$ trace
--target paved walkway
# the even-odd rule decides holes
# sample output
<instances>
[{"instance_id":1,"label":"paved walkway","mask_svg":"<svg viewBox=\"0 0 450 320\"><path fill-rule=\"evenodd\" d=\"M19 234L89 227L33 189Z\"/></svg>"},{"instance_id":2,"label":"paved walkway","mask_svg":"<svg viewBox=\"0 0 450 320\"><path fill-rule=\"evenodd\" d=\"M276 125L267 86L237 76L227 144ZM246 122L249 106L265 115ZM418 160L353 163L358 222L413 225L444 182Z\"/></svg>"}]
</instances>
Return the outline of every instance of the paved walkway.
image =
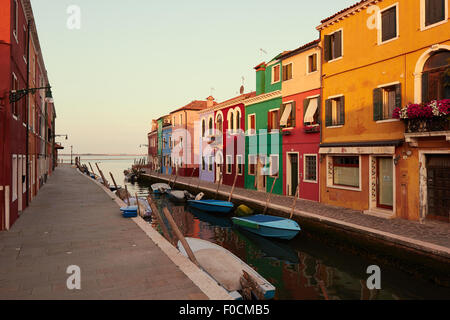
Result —
<instances>
[{"instance_id":1,"label":"paved walkway","mask_svg":"<svg viewBox=\"0 0 450 320\"><path fill-rule=\"evenodd\" d=\"M304 218L312 219L344 228L372 234L389 241L394 240L403 245L407 245L414 248L427 250L429 252L438 253L448 258L450 257L450 224L442 222L426 221L422 223L400 219L385 219L364 214L359 211L333 206L311 201L298 199L297 201L295 214ZM236 188L233 194L233 199L250 201L264 206L267 198L267 193L240 188ZM269 208L290 213L293 198L279 195L272 195L270 201ZM176 182L195 187L199 184L198 178L183 177L179 176ZM217 184L205 181L200 181L200 188L204 188L215 193L217 189ZM231 187L227 185L221 185L219 193L224 196L230 193ZM174 176L158 174L157 177L170 181L174 181Z\"/></svg>"},{"instance_id":2,"label":"paved walkway","mask_svg":"<svg viewBox=\"0 0 450 320\"><path fill-rule=\"evenodd\" d=\"M172 261L147 235L133 220L122 218L117 204L99 186L68 166L60 166L55 172L43 189L8 232L0 232L0 300L9 299L158 299L163 300L194 299L198 300L208 298ZM70 275L65 272L70 265L78 265L81 269L81 290L67 290L66 282Z\"/></svg>"}]
</instances>

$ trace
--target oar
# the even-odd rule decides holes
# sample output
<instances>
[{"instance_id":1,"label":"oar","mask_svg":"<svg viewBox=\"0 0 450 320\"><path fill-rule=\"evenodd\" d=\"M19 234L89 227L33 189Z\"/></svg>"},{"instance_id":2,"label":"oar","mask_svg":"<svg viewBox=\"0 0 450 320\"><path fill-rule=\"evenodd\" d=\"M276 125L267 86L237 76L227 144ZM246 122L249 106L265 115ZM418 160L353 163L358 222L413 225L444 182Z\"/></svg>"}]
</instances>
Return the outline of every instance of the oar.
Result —
<instances>
[{"instance_id":1,"label":"oar","mask_svg":"<svg viewBox=\"0 0 450 320\"><path fill-rule=\"evenodd\" d=\"M189 257L191 261L200 267L199 263L196 259L194 254L191 249L188 243L184 237L173 219L173 218L167 208L166 207L162 210L172 228L179 241L180 241Z\"/></svg>"}]
</instances>

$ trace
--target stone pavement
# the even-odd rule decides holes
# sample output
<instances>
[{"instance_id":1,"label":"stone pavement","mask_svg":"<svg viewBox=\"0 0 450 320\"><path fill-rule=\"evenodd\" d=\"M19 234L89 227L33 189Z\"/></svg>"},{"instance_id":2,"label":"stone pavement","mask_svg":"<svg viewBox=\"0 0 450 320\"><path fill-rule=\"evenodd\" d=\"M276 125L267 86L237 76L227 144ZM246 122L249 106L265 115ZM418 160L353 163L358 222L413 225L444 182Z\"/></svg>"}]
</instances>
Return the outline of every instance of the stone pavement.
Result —
<instances>
[{"instance_id":1,"label":"stone pavement","mask_svg":"<svg viewBox=\"0 0 450 320\"><path fill-rule=\"evenodd\" d=\"M381 238L390 240L395 240L403 245L407 245L414 248L424 249L434 253L438 252L447 258L450 257L450 224L445 222L425 221L423 223L401 219L386 219L364 214L359 211L324 204L306 200L298 199L297 201L295 214L304 217L313 219L325 223L332 223L333 225L362 232L375 234ZM236 188L233 194L233 199L250 201L264 206L267 198L267 193L240 188ZM269 208L282 211L289 213L292 202L292 198L275 194L271 196ZM183 177L178 176L176 182L196 188L199 182L198 178ZM201 180L200 183L200 188L215 193L217 188L217 184ZM174 181L174 176L153 173L148 176L161 178L165 180ZM221 185L219 191L222 196L229 194L232 188L227 185Z\"/></svg>"},{"instance_id":2,"label":"stone pavement","mask_svg":"<svg viewBox=\"0 0 450 320\"><path fill-rule=\"evenodd\" d=\"M117 204L97 185L68 166L60 166L30 205L22 214L10 231L0 232L0 300L13 299L145 299L171 300L188 299L202 300L208 298L147 235L133 220L122 218ZM70 265L78 265L81 269L81 290L67 290L66 282L70 275L65 272Z\"/></svg>"}]
</instances>

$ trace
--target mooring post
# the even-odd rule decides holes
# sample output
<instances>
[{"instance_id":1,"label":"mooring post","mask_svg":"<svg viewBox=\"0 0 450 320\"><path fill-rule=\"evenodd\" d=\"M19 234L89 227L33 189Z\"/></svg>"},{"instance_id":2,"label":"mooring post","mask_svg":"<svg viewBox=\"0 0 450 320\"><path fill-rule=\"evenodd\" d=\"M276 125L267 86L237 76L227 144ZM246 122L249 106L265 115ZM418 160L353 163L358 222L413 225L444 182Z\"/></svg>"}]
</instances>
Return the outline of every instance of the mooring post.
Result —
<instances>
[{"instance_id":1,"label":"mooring post","mask_svg":"<svg viewBox=\"0 0 450 320\"><path fill-rule=\"evenodd\" d=\"M108 188L107 182L104 176L97 163L95 163L96 166L103 180L103 182L104 186Z\"/></svg>"},{"instance_id":2,"label":"mooring post","mask_svg":"<svg viewBox=\"0 0 450 320\"><path fill-rule=\"evenodd\" d=\"M275 184L278 178L275 178L272 185L271 190L267 197L265 207L263 213L264 214L266 213L268 206L268 204L270 200L274 187Z\"/></svg>"},{"instance_id":3,"label":"mooring post","mask_svg":"<svg viewBox=\"0 0 450 320\"><path fill-rule=\"evenodd\" d=\"M290 215L289 219L292 219L294 212L297 200L299 193L299 184L296 189L296 190L293 201Z\"/></svg>"},{"instance_id":4,"label":"mooring post","mask_svg":"<svg viewBox=\"0 0 450 320\"><path fill-rule=\"evenodd\" d=\"M126 198L127 196L128 206L132 205L130 203L129 195L126 184L125 184Z\"/></svg>"},{"instance_id":5,"label":"mooring post","mask_svg":"<svg viewBox=\"0 0 450 320\"><path fill-rule=\"evenodd\" d=\"M163 213L164 213L176 236L183 246L191 261L195 264L200 267L199 263L197 261L194 254L191 249L188 243L181 232L173 219L173 218L167 208L166 207L163 209Z\"/></svg>"},{"instance_id":6,"label":"mooring post","mask_svg":"<svg viewBox=\"0 0 450 320\"><path fill-rule=\"evenodd\" d=\"M150 197L149 195L147 198L147 200L151 208L153 213L155 213L155 215L163 232L165 238L173 245L175 245L174 241L170 234L158 209Z\"/></svg>"},{"instance_id":7,"label":"mooring post","mask_svg":"<svg viewBox=\"0 0 450 320\"><path fill-rule=\"evenodd\" d=\"M135 195L137 206L137 212L139 216L143 216L141 214L139 203L139 199L136 191Z\"/></svg>"},{"instance_id":8,"label":"mooring post","mask_svg":"<svg viewBox=\"0 0 450 320\"><path fill-rule=\"evenodd\" d=\"M222 182L223 174L223 172L221 172L220 175L216 191L215 198L216 200L217 198L220 186Z\"/></svg>"},{"instance_id":9,"label":"mooring post","mask_svg":"<svg viewBox=\"0 0 450 320\"><path fill-rule=\"evenodd\" d=\"M228 202L231 202L232 197L235 187L237 181L238 173L237 169L236 167L236 172L234 180L230 194L228 200Z\"/></svg>"},{"instance_id":10,"label":"mooring post","mask_svg":"<svg viewBox=\"0 0 450 320\"><path fill-rule=\"evenodd\" d=\"M197 168L194 168L191 174L191 175L188 186L190 189L192 181L195 171Z\"/></svg>"},{"instance_id":11,"label":"mooring post","mask_svg":"<svg viewBox=\"0 0 450 320\"><path fill-rule=\"evenodd\" d=\"M110 172L109 172L115 187L118 192L118 185L117 185L112 173Z\"/></svg>"},{"instance_id":12,"label":"mooring post","mask_svg":"<svg viewBox=\"0 0 450 320\"><path fill-rule=\"evenodd\" d=\"M95 173L90 162L89 161L89 165L91 169L92 174L95 176Z\"/></svg>"}]
</instances>

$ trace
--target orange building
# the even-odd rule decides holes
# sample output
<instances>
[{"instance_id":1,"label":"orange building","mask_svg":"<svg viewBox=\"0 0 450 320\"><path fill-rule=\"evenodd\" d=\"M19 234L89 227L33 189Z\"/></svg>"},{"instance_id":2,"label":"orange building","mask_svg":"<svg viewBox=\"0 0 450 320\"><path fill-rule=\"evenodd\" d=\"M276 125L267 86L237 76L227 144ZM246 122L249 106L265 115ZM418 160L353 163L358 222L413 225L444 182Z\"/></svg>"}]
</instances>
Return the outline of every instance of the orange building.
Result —
<instances>
[{"instance_id":1,"label":"orange building","mask_svg":"<svg viewBox=\"0 0 450 320\"><path fill-rule=\"evenodd\" d=\"M317 28L321 33L322 61L322 136L320 148L321 183L320 190L322 202L359 210L367 214L388 218L399 217L412 220L431 218L449 221L450 185L450 134L447 114L423 116L409 115L415 119L398 119L398 111L402 108L405 115L408 103L427 104L434 100L449 99L450 32L448 0L364 0L322 21ZM415 106L423 111L425 107ZM431 122L440 124L433 127Z\"/></svg>"}]
</instances>

